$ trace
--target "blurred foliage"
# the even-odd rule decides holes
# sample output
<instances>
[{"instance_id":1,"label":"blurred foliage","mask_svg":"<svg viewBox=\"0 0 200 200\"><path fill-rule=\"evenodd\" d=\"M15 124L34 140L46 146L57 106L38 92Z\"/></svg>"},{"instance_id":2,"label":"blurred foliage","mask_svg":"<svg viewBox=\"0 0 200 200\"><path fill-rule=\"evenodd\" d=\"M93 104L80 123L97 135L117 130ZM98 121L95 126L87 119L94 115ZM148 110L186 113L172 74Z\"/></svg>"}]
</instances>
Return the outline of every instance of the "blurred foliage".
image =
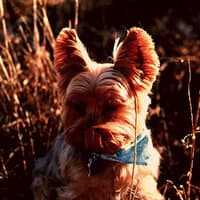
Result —
<instances>
[{"instance_id":1,"label":"blurred foliage","mask_svg":"<svg viewBox=\"0 0 200 200\"><path fill-rule=\"evenodd\" d=\"M88 49L90 56L100 62L111 61L112 49L116 32L121 33L124 29L134 26L140 26L149 32L153 36L161 62L160 73L151 94L152 101L147 119L147 125L152 131L155 142L162 155L161 175L159 182L160 189L169 199L187 199L186 195L190 158L191 140L190 136L192 129L188 94L189 66L191 70L191 81L190 88L193 111L193 117L197 116L200 84L200 28L199 24L200 18L200 13L196 6L195 1L190 1L190 8L182 2L182 7L172 8L177 3L171 0L162 2L156 0L150 2L125 0L105 0L101 1L79 0L79 22L78 33ZM61 114L61 107L57 93L56 76L53 66L53 49L56 36L62 27L69 25L74 26L75 8L74 0L48 0L28 1L16 0L12 1L4 0L4 12L2 8L2 0L0 0L0 42L0 162L0 199L32 199L30 187L31 179L31 172L34 165L34 160L46 153L56 135L62 131ZM199 128L197 132L191 199L200 200L200 176L199 172L200 164L200 139ZM33 2L37 3L37 9L33 12ZM200 119L195 119L198 127ZM6 23L6 33L3 27ZM181 139L188 135L185 140Z\"/></svg>"}]
</instances>

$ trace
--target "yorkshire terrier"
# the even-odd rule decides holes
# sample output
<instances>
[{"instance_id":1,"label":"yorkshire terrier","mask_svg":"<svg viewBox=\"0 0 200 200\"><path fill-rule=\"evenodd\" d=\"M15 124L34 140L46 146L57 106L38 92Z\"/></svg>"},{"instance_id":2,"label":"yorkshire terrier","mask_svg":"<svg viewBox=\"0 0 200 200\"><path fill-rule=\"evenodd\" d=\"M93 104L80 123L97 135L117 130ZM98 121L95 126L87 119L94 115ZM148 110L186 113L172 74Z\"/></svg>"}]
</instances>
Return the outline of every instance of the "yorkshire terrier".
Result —
<instances>
[{"instance_id":1,"label":"yorkshire terrier","mask_svg":"<svg viewBox=\"0 0 200 200\"><path fill-rule=\"evenodd\" d=\"M165 198L157 190L157 185L160 157L159 153L153 146L150 132L145 125L145 119L150 99L148 95L158 72L159 62L153 41L149 34L140 28L133 27L127 33L123 41L116 40L113 53L113 63L105 63L103 64L92 61L82 43L79 39L75 30L67 28L64 28L57 37L54 55L55 61L55 68L58 74L58 84L59 92L63 105L63 113L62 118L65 126L65 130L62 134L58 136L53 146L46 156L38 160L34 172L34 178L32 186L35 200L55 199L60 200L127 200L131 199L150 200L161 200Z\"/></svg>"}]
</instances>

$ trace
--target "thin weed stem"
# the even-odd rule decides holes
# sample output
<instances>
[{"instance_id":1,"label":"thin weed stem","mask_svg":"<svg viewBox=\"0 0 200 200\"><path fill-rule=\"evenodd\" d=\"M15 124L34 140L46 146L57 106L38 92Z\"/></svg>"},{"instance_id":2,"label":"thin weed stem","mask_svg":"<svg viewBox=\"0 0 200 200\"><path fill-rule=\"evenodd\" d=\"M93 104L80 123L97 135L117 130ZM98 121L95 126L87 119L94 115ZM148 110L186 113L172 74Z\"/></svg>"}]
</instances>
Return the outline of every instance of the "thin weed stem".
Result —
<instances>
[{"instance_id":1,"label":"thin weed stem","mask_svg":"<svg viewBox=\"0 0 200 200\"><path fill-rule=\"evenodd\" d=\"M2 155L0 151L0 161L4 174L4 176L7 180L8 178L8 172L6 167L6 163L5 163Z\"/></svg>"},{"instance_id":2,"label":"thin weed stem","mask_svg":"<svg viewBox=\"0 0 200 200\"><path fill-rule=\"evenodd\" d=\"M37 0L33 0L33 27L34 33L33 37L34 47L35 52L39 51L38 50L39 42L39 33L37 25Z\"/></svg>"},{"instance_id":3,"label":"thin weed stem","mask_svg":"<svg viewBox=\"0 0 200 200\"><path fill-rule=\"evenodd\" d=\"M6 48L7 50L8 48L8 41L9 41L7 32L6 23L4 9L3 0L0 0L0 16L2 27L4 39L4 44Z\"/></svg>"},{"instance_id":4,"label":"thin weed stem","mask_svg":"<svg viewBox=\"0 0 200 200\"><path fill-rule=\"evenodd\" d=\"M176 192L176 193L180 200L184 200L184 199L180 191L173 182L174 181L168 180L166 180L166 185L165 186L163 195L166 195L166 193L169 187L172 187Z\"/></svg>"},{"instance_id":5,"label":"thin weed stem","mask_svg":"<svg viewBox=\"0 0 200 200\"><path fill-rule=\"evenodd\" d=\"M78 25L79 11L79 0L75 0L75 12L74 23L74 27L77 32L78 30Z\"/></svg>"},{"instance_id":6,"label":"thin weed stem","mask_svg":"<svg viewBox=\"0 0 200 200\"><path fill-rule=\"evenodd\" d=\"M189 106L191 118L192 134L191 132L192 138L191 136L192 142L191 147L190 164L190 168L188 173L188 177L187 186L188 186L187 191L187 199L190 200L191 198L191 186L192 176L194 164L195 151L196 143L196 137L195 128L193 112L192 108L191 95L190 91L191 81L191 69L190 60L188 57L188 70L189 74L188 85L188 94Z\"/></svg>"}]
</instances>

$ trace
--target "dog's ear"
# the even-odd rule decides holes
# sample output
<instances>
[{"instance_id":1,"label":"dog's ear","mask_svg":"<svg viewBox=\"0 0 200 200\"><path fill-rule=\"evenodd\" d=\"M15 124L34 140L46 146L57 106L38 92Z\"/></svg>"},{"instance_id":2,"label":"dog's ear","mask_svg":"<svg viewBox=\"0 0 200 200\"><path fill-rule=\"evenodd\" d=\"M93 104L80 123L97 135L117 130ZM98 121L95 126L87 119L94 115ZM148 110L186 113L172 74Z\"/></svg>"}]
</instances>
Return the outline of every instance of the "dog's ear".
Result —
<instances>
[{"instance_id":1,"label":"dog's ear","mask_svg":"<svg viewBox=\"0 0 200 200\"><path fill-rule=\"evenodd\" d=\"M125 76L129 83L132 89L136 90L145 91L149 92L156 77L158 71L159 63L159 59L157 53L156 53L154 44L150 35L142 29L133 27L129 30L124 40L115 48L113 53L114 61L114 68L121 72Z\"/></svg>"},{"instance_id":2,"label":"dog's ear","mask_svg":"<svg viewBox=\"0 0 200 200\"><path fill-rule=\"evenodd\" d=\"M63 28L65 29L62 29L57 38L54 53L54 64L59 77L58 78L58 85L61 96L64 97L67 87L70 81L73 77L81 72L87 71L89 70L88 68L90 60L86 50L83 45L79 39L75 30L67 28Z\"/></svg>"}]
</instances>

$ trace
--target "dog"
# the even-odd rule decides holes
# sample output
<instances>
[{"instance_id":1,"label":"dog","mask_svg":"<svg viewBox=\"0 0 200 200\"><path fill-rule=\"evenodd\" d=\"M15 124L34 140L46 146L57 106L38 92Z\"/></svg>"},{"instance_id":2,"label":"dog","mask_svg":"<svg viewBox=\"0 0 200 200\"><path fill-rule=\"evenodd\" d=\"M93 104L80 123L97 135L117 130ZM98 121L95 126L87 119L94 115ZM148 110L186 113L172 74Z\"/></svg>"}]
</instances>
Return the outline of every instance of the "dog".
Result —
<instances>
[{"instance_id":1,"label":"dog","mask_svg":"<svg viewBox=\"0 0 200 200\"><path fill-rule=\"evenodd\" d=\"M91 60L84 46L80 40L75 30L68 28L63 28L57 37L54 54L54 62L58 77L58 85L60 97L63 107L62 119L65 127L65 131L57 137L55 142L47 155L37 161L34 171L34 177L32 185L35 200L55 199L60 200L127 200L131 199L150 200L162 200L164 198L157 189L157 182L159 171L160 156L157 150L153 146L150 132L145 125L145 119L150 101L149 94L158 73L159 61L152 38L144 29L133 27L128 30L123 42L116 38L113 53L113 63L98 63Z\"/></svg>"}]
</instances>

